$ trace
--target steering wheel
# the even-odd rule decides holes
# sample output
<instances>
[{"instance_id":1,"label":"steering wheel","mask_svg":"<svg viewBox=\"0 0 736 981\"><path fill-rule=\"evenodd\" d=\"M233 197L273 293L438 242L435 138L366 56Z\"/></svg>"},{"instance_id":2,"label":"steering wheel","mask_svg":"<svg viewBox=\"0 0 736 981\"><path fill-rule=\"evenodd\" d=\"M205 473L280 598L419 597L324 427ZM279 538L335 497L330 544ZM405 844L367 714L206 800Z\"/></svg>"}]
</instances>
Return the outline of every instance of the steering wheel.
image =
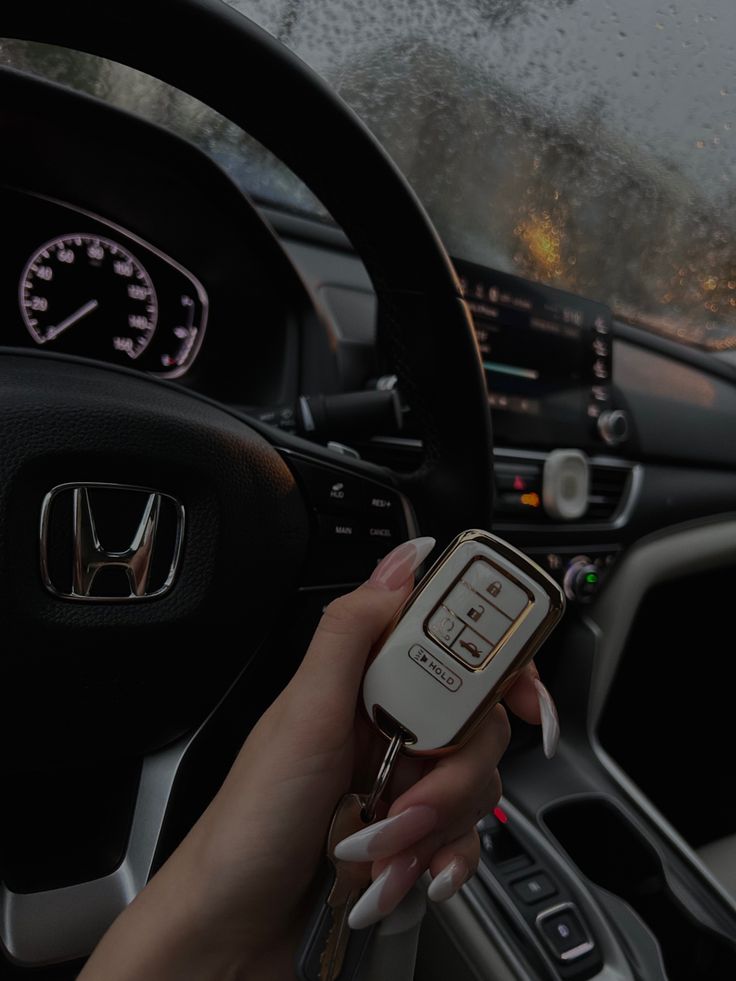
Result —
<instances>
[{"instance_id":1,"label":"steering wheel","mask_svg":"<svg viewBox=\"0 0 736 981\"><path fill-rule=\"evenodd\" d=\"M133 0L111 5L92 0L38 0L33 4L7 0L0 10L0 37L46 42L108 58L155 76L207 103L267 146L309 186L347 234L369 271L378 299L378 343L390 359L420 427L424 448L422 467L409 475L344 458L257 422L178 385L123 369L35 351L0 351L0 609L6 641L2 655L3 745L17 747L4 769L104 754L123 741L131 753L149 754L181 735L189 723L191 687L215 679L223 691L270 630L302 581L305 558L317 532L297 471L304 462L395 489L413 509L422 532L444 542L466 527L489 527L492 510L492 445L487 394L472 328L454 271L432 225L406 181L361 121L306 65L261 29L219 0ZM89 501L97 483L147 489L139 503L156 510L170 505L185 518L177 574L157 596L145 597L146 569L137 580L127 562L133 602L103 602L85 594L95 561L76 571L72 599L44 587L38 564L39 533L53 516L54 501L73 500L76 536L94 553ZM219 624L236 625L243 637L243 649L218 658ZM110 681L117 674L128 678L123 699ZM156 522L149 511L134 553Z\"/></svg>"}]
</instances>

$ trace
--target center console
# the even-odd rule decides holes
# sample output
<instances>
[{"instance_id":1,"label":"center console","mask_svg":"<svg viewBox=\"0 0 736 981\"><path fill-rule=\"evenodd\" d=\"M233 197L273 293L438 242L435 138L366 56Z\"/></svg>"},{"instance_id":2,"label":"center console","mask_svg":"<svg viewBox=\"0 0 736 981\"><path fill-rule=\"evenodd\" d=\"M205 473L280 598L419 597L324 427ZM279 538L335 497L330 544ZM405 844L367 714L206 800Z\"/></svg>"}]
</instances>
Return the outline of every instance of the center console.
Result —
<instances>
[{"instance_id":1,"label":"center console","mask_svg":"<svg viewBox=\"0 0 736 981\"><path fill-rule=\"evenodd\" d=\"M701 759L687 728L680 731L667 707L688 702L688 679L673 694L669 677L674 652L702 643L702 626L671 614L706 593L705 569L715 583L733 568L734 555L726 524L686 513L664 514L675 485L694 500L697 480L660 464L640 463L636 436L617 378L611 312L599 304L467 263L457 263L464 295L472 316L487 382L494 429L497 533L521 547L560 582L573 609L560 632L540 653L538 664L560 707L563 739L557 759L545 761L529 728L519 724L502 772L507 801L480 822L481 860L478 874L465 890L464 901L504 955L510 978L634 978L640 981L725 981L736 976L736 904L692 849L733 827L733 812L724 813L732 794L721 789L723 761ZM707 822L701 808L689 816L678 793L678 773L699 773L707 790ZM662 642L661 658L633 627L655 608L669 632L656 631ZM725 716L723 701L708 695L707 703ZM487 977L481 964L468 977ZM712 494L716 478L709 473L706 484ZM431 966L426 964L426 981L434 981ZM462 916L453 925L463 931Z\"/></svg>"}]
</instances>

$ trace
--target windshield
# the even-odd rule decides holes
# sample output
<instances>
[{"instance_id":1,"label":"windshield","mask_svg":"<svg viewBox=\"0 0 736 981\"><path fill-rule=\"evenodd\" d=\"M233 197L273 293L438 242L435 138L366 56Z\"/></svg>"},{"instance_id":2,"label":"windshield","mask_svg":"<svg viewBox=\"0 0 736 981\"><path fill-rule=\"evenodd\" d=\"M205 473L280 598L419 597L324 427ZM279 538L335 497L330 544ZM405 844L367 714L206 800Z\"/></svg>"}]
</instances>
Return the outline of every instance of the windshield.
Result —
<instances>
[{"instance_id":1,"label":"windshield","mask_svg":"<svg viewBox=\"0 0 736 981\"><path fill-rule=\"evenodd\" d=\"M305 59L352 105L392 155L424 203L452 255L566 289L609 304L621 318L688 343L716 350L736 348L736 80L736 7L731 0L688 0L676 4L651 0L374 0L364 5L345 0L229 0ZM319 205L293 176L230 124L192 100L164 98L162 85L139 75L139 89L128 105L193 138L219 161L243 187L262 200L326 218ZM37 68L39 47L6 42L0 50L5 61ZM98 66L90 89L114 101L127 101ZM56 76L69 74L69 53L56 53ZM84 85L84 70L62 80ZM93 59L79 61L90 74Z\"/></svg>"}]
</instances>

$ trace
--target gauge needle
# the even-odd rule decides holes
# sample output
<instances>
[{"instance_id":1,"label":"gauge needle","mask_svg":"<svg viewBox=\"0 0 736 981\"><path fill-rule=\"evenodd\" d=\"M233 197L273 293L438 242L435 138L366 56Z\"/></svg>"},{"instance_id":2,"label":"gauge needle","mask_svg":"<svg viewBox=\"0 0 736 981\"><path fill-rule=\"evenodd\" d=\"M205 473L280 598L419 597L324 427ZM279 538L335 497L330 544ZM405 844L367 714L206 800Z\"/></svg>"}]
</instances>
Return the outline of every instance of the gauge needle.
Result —
<instances>
[{"instance_id":1,"label":"gauge needle","mask_svg":"<svg viewBox=\"0 0 736 981\"><path fill-rule=\"evenodd\" d=\"M44 341L51 341L97 308L99 304L97 300L94 299L89 301L67 317L57 325L48 329L44 337Z\"/></svg>"}]
</instances>

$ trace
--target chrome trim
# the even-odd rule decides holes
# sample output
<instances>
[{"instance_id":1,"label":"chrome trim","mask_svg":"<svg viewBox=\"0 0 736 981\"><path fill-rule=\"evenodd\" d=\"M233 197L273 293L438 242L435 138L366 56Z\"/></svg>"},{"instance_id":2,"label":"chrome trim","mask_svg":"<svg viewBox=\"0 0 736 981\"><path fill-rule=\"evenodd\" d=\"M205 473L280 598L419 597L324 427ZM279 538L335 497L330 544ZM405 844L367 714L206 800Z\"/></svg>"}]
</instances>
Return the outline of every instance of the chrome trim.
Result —
<instances>
[{"instance_id":1,"label":"chrome trim","mask_svg":"<svg viewBox=\"0 0 736 981\"><path fill-rule=\"evenodd\" d=\"M185 753L196 736L196 732L144 759L126 854L120 866L110 874L98 879L62 888L32 893L15 893L0 883L0 941L11 961L24 966L33 967L74 959L88 955L112 922L144 886L148 879L174 781Z\"/></svg>"},{"instance_id":2,"label":"chrome trim","mask_svg":"<svg viewBox=\"0 0 736 981\"><path fill-rule=\"evenodd\" d=\"M181 764L190 748L240 681L247 668L247 662L211 711L194 730L174 743L144 757L125 857L116 871L102 878L58 889L24 894L12 892L0 881L0 944L11 961L23 966L37 967L88 956L114 920L145 886L148 881L174 784Z\"/></svg>"},{"instance_id":3,"label":"chrome trim","mask_svg":"<svg viewBox=\"0 0 736 981\"><path fill-rule=\"evenodd\" d=\"M355 449L343 443L333 440L329 440L326 445L327 449L342 456L352 459L361 459L360 453Z\"/></svg>"},{"instance_id":4,"label":"chrome trim","mask_svg":"<svg viewBox=\"0 0 736 981\"><path fill-rule=\"evenodd\" d=\"M594 653L591 682L587 707L587 735L594 754L603 768L624 793L647 817L669 843L732 911L736 914L736 900L714 876L695 851L636 784L603 748L598 737L598 726L622 657L641 599L651 586L686 574L731 564L736 558L736 516L724 515L723 520L698 525L676 526L666 534L659 533L631 547L618 561L615 572L593 606L587 609L581 620L594 637ZM670 887L677 891L677 882L669 881Z\"/></svg>"},{"instance_id":5,"label":"chrome trim","mask_svg":"<svg viewBox=\"0 0 736 981\"><path fill-rule=\"evenodd\" d=\"M46 589L56 597L72 601L114 603L147 600L162 596L171 589L177 573L182 549L185 524L184 506L172 495L139 486L100 482L72 482L56 486L44 496L41 509L39 535L41 576ZM99 541L88 495L88 489L103 489L135 492L149 497L130 546L121 552L110 552L104 549ZM48 541L50 508L55 497L62 492L72 490L73 508L73 583L71 592L60 591L52 581L48 565ZM160 588L151 592L146 591L160 507L162 499L168 499L174 506L177 517L177 526L169 572ZM110 567L125 568L131 590L129 596L91 596L90 591L98 571Z\"/></svg>"},{"instance_id":6,"label":"chrome trim","mask_svg":"<svg viewBox=\"0 0 736 981\"><path fill-rule=\"evenodd\" d=\"M147 250L176 270L192 284L202 305L202 315L196 339L189 352L187 362L169 371L145 371L155 377L178 378L187 372L196 359L202 344L207 327L209 312L209 296L200 280L170 256L122 226L91 211L50 196L28 191L24 189L11 188L17 193L50 203L103 224L119 234ZM62 232L59 237L65 237Z\"/></svg>"},{"instance_id":7,"label":"chrome trim","mask_svg":"<svg viewBox=\"0 0 736 981\"><path fill-rule=\"evenodd\" d=\"M307 397L303 395L299 397L299 407L302 417L302 422L306 432L312 432L316 428Z\"/></svg>"},{"instance_id":8,"label":"chrome trim","mask_svg":"<svg viewBox=\"0 0 736 981\"><path fill-rule=\"evenodd\" d=\"M549 908L539 913L535 919L535 924L540 934L556 958L568 963L572 962L592 950L594 945L589 938L577 946L563 953L559 952L551 941L541 929L541 924L548 918L566 910L571 909L577 912L575 905L569 902L564 902ZM578 912L578 918L583 929L585 928L582 918Z\"/></svg>"}]
</instances>

